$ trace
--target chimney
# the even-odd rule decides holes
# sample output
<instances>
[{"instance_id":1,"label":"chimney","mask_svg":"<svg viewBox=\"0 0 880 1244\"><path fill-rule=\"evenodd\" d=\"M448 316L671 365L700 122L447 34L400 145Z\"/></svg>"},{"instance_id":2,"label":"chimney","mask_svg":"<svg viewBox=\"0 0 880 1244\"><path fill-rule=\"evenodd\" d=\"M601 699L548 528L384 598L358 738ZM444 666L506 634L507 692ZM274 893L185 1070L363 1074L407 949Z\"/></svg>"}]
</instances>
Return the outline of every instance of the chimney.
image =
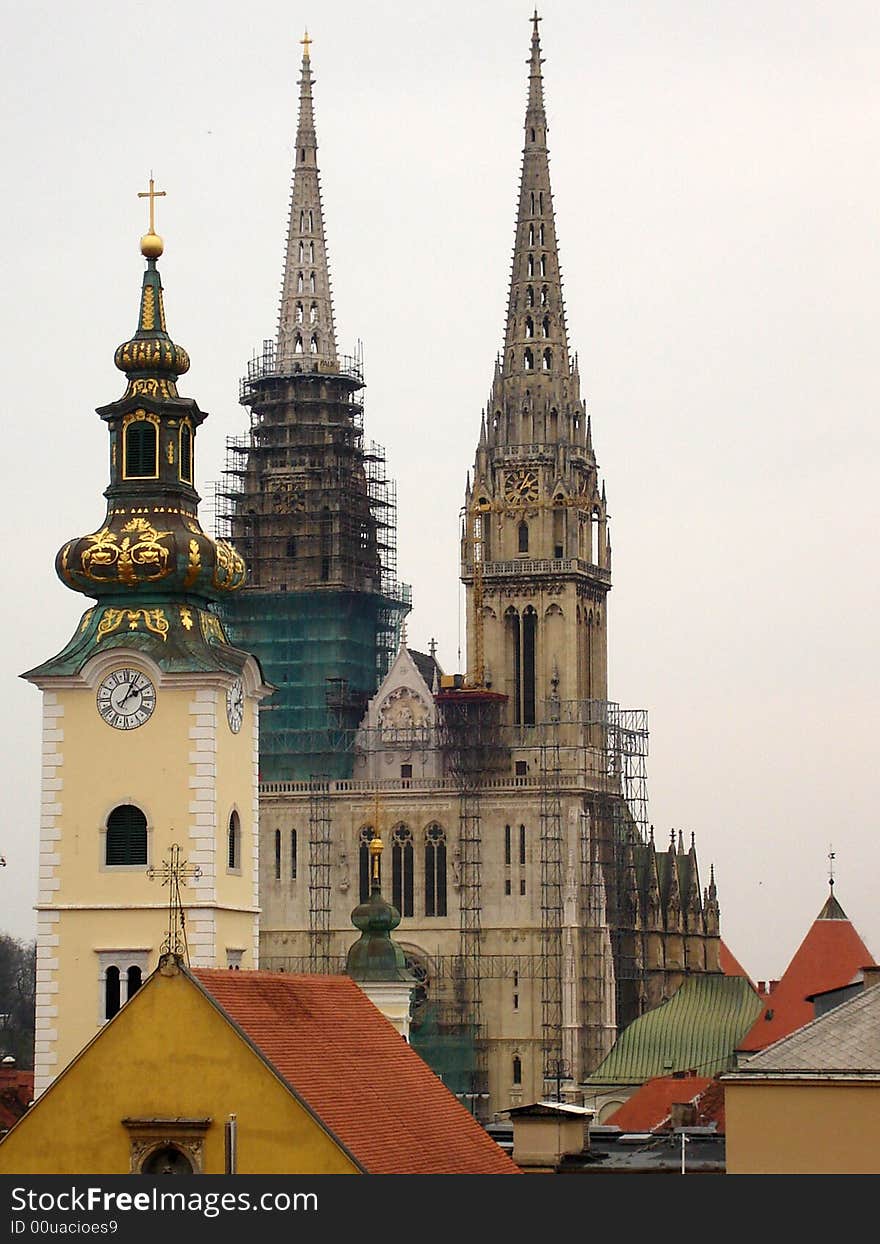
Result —
<instances>
[{"instance_id":1,"label":"chimney","mask_svg":"<svg viewBox=\"0 0 880 1244\"><path fill-rule=\"evenodd\" d=\"M696 1122L696 1106L694 1102L674 1102L671 1106L670 1119L673 1129L694 1126Z\"/></svg>"},{"instance_id":2,"label":"chimney","mask_svg":"<svg viewBox=\"0 0 880 1244\"><path fill-rule=\"evenodd\" d=\"M866 990L880 984L880 965L869 965L862 968L863 988Z\"/></svg>"}]
</instances>

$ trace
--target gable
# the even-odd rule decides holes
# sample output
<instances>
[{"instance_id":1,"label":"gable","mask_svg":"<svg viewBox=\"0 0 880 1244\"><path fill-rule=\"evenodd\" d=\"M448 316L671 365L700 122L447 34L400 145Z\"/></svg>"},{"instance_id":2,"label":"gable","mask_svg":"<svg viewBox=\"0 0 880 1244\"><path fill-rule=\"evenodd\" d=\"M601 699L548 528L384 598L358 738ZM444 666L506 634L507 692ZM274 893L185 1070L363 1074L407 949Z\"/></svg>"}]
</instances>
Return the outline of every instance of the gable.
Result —
<instances>
[{"instance_id":1,"label":"gable","mask_svg":"<svg viewBox=\"0 0 880 1244\"><path fill-rule=\"evenodd\" d=\"M0 1173L128 1174L133 1135L122 1119L210 1119L204 1134L204 1172L223 1173L225 1160L224 1125L231 1112L238 1118L238 1173L357 1173L357 1164L280 1079L206 995L182 972L168 977L158 970L45 1092L0 1145Z\"/></svg>"}]
</instances>

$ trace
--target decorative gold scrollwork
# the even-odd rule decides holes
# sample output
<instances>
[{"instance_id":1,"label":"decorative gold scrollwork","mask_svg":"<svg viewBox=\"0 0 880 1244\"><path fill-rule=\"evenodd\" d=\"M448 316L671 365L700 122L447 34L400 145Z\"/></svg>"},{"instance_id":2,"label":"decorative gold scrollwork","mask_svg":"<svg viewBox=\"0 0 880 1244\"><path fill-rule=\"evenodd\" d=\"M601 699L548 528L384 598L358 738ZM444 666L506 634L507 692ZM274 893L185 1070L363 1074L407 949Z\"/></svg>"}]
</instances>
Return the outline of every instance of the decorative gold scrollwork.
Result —
<instances>
[{"instance_id":1,"label":"decorative gold scrollwork","mask_svg":"<svg viewBox=\"0 0 880 1244\"><path fill-rule=\"evenodd\" d=\"M122 537L107 526L86 538L91 544L82 552L80 560L83 575L94 581L116 579L128 585L160 579L170 572L170 548L161 542L171 535L170 531L159 532L144 518L133 518L122 527Z\"/></svg>"},{"instance_id":2,"label":"decorative gold scrollwork","mask_svg":"<svg viewBox=\"0 0 880 1244\"><path fill-rule=\"evenodd\" d=\"M125 619L130 631L140 630L143 622L143 629L158 635L165 641L169 630L169 623L162 608L129 610L108 607L104 611L96 632L96 642L119 629Z\"/></svg>"},{"instance_id":3,"label":"decorative gold scrollwork","mask_svg":"<svg viewBox=\"0 0 880 1244\"><path fill-rule=\"evenodd\" d=\"M239 588L244 583L246 575L246 569L244 561L232 545L225 541L219 539L216 543L216 558L213 579L214 585L221 590L233 591Z\"/></svg>"},{"instance_id":4,"label":"decorative gold scrollwork","mask_svg":"<svg viewBox=\"0 0 880 1244\"><path fill-rule=\"evenodd\" d=\"M202 568L201 564L200 549L198 541L192 538L189 542L188 567L183 586L188 589L194 584Z\"/></svg>"}]
</instances>

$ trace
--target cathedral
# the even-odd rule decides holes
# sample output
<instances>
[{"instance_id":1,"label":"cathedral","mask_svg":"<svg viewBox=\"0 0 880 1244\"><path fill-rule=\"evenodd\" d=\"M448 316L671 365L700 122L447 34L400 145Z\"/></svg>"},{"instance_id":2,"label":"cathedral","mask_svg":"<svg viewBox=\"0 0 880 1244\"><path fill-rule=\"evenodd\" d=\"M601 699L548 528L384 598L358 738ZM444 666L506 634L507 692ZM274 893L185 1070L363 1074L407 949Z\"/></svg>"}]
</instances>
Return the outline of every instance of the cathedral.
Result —
<instances>
[{"instance_id":1,"label":"cathedral","mask_svg":"<svg viewBox=\"0 0 880 1244\"><path fill-rule=\"evenodd\" d=\"M465 487L460 568L467 599L467 670L448 674L434 652L410 649L402 623L410 604L409 589L397 580L394 492L380 447L364 439L361 360L337 353L317 154L309 39L303 41L299 113L278 331L251 363L240 394L249 414L248 435L231 442L219 497L222 529L249 566L248 584L217 606L232 643L257 657L273 692L261 706L259 813L260 965L280 971L341 972L351 938L350 910L370 894L370 841L384 839L382 888L402 916L397 936L416 981L411 1043L479 1117L577 1085L600 1063L624 1026L672 994L687 975L719 972L719 912L714 878L701 885L694 839L656 843L647 819L647 715L608 700L606 615L612 568L605 485L600 479L576 358L568 342L549 167L538 15L533 19L519 195L503 351L496 358L488 403L476 424L476 455Z\"/></svg>"}]
</instances>

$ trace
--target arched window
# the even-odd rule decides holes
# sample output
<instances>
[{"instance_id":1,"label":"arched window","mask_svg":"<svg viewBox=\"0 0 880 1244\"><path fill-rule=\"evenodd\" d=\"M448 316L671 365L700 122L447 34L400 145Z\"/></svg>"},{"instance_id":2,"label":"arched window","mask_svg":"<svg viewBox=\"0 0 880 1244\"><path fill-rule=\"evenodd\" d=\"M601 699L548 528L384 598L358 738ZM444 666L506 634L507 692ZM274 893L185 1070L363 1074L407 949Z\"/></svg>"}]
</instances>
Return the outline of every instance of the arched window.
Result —
<instances>
[{"instance_id":1,"label":"arched window","mask_svg":"<svg viewBox=\"0 0 880 1244\"><path fill-rule=\"evenodd\" d=\"M534 216L535 208L535 197L534 192L530 192L530 214Z\"/></svg>"},{"instance_id":2,"label":"arched window","mask_svg":"<svg viewBox=\"0 0 880 1244\"><path fill-rule=\"evenodd\" d=\"M295 322L298 324L302 324L304 317L304 311L302 303L297 303L295 309Z\"/></svg>"},{"instance_id":3,"label":"arched window","mask_svg":"<svg viewBox=\"0 0 880 1244\"><path fill-rule=\"evenodd\" d=\"M548 290L546 286L542 286L540 294L540 300L541 306L548 306Z\"/></svg>"},{"instance_id":4,"label":"arched window","mask_svg":"<svg viewBox=\"0 0 880 1244\"><path fill-rule=\"evenodd\" d=\"M532 127L531 130L531 141L534 142L536 141L536 131L534 127Z\"/></svg>"},{"instance_id":5,"label":"arched window","mask_svg":"<svg viewBox=\"0 0 880 1244\"><path fill-rule=\"evenodd\" d=\"M315 294L316 291L316 276L315 272L310 272L310 291Z\"/></svg>"},{"instance_id":6,"label":"arched window","mask_svg":"<svg viewBox=\"0 0 880 1244\"><path fill-rule=\"evenodd\" d=\"M304 232L305 220L305 214L303 210L300 211L299 228L300 233Z\"/></svg>"},{"instance_id":7,"label":"arched window","mask_svg":"<svg viewBox=\"0 0 880 1244\"><path fill-rule=\"evenodd\" d=\"M550 371L552 364L552 350L548 347L543 351L542 360L542 367L544 371Z\"/></svg>"},{"instance_id":8,"label":"arched window","mask_svg":"<svg viewBox=\"0 0 880 1244\"><path fill-rule=\"evenodd\" d=\"M527 348L524 352L523 361L525 370L528 371L533 370L534 366L534 357L531 349Z\"/></svg>"},{"instance_id":9,"label":"arched window","mask_svg":"<svg viewBox=\"0 0 880 1244\"><path fill-rule=\"evenodd\" d=\"M511 862L511 826L506 823L504 831L504 862L506 866L510 866Z\"/></svg>"},{"instance_id":10,"label":"arched window","mask_svg":"<svg viewBox=\"0 0 880 1244\"><path fill-rule=\"evenodd\" d=\"M119 1011L121 1004L120 977L120 969L115 965L107 968L105 976L105 1019L110 1019Z\"/></svg>"},{"instance_id":11,"label":"arched window","mask_svg":"<svg viewBox=\"0 0 880 1244\"><path fill-rule=\"evenodd\" d=\"M528 316L525 321L525 334L527 338L534 338L534 323L532 317Z\"/></svg>"},{"instance_id":12,"label":"arched window","mask_svg":"<svg viewBox=\"0 0 880 1244\"><path fill-rule=\"evenodd\" d=\"M445 831L438 825L434 824L428 827L425 834L425 916L447 916L446 840Z\"/></svg>"},{"instance_id":13,"label":"arched window","mask_svg":"<svg viewBox=\"0 0 880 1244\"><path fill-rule=\"evenodd\" d=\"M534 243L534 226L530 223L528 233L528 245L533 247Z\"/></svg>"},{"instance_id":14,"label":"arched window","mask_svg":"<svg viewBox=\"0 0 880 1244\"><path fill-rule=\"evenodd\" d=\"M309 259L311 263L315 263L315 249L314 242L310 242L309 247Z\"/></svg>"},{"instance_id":15,"label":"arched window","mask_svg":"<svg viewBox=\"0 0 880 1244\"><path fill-rule=\"evenodd\" d=\"M183 422L180 427L179 438L179 476L182 482L193 483L193 437L191 428L187 422Z\"/></svg>"},{"instance_id":16,"label":"arched window","mask_svg":"<svg viewBox=\"0 0 880 1244\"><path fill-rule=\"evenodd\" d=\"M519 862L520 866L524 866L526 863L526 828L524 824L520 824L519 829Z\"/></svg>"},{"instance_id":17,"label":"arched window","mask_svg":"<svg viewBox=\"0 0 880 1244\"><path fill-rule=\"evenodd\" d=\"M296 288L298 293L302 293L304 290L304 275L301 271L297 275L297 284Z\"/></svg>"},{"instance_id":18,"label":"arched window","mask_svg":"<svg viewBox=\"0 0 880 1244\"><path fill-rule=\"evenodd\" d=\"M523 519L518 526L518 553L527 553L529 550L529 530L527 522Z\"/></svg>"},{"instance_id":19,"label":"arched window","mask_svg":"<svg viewBox=\"0 0 880 1244\"><path fill-rule=\"evenodd\" d=\"M313 302L310 307L310 324L316 324L318 320L318 311L317 304Z\"/></svg>"},{"instance_id":20,"label":"arched window","mask_svg":"<svg viewBox=\"0 0 880 1244\"><path fill-rule=\"evenodd\" d=\"M147 820L143 812L134 805L127 804L116 807L107 818L106 834L105 863L110 866L134 866L147 864Z\"/></svg>"},{"instance_id":21,"label":"arched window","mask_svg":"<svg viewBox=\"0 0 880 1244\"><path fill-rule=\"evenodd\" d=\"M413 916L414 879L413 874L414 856L411 830L403 825L398 825L392 832L392 903L403 916Z\"/></svg>"},{"instance_id":22,"label":"arched window","mask_svg":"<svg viewBox=\"0 0 880 1244\"><path fill-rule=\"evenodd\" d=\"M319 345L318 338L317 334L312 334L310 341L310 352L314 354L318 353Z\"/></svg>"},{"instance_id":23,"label":"arched window","mask_svg":"<svg viewBox=\"0 0 880 1244\"><path fill-rule=\"evenodd\" d=\"M542 333L543 337L548 338L550 334L550 323L549 316L544 316L542 323Z\"/></svg>"},{"instance_id":24,"label":"arched window","mask_svg":"<svg viewBox=\"0 0 880 1244\"><path fill-rule=\"evenodd\" d=\"M544 208L543 205L543 193L542 190L539 194L539 213L543 215Z\"/></svg>"},{"instance_id":25,"label":"arched window","mask_svg":"<svg viewBox=\"0 0 880 1244\"><path fill-rule=\"evenodd\" d=\"M526 307L534 307L534 290L532 286L527 286L526 295Z\"/></svg>"},{"instance_id":26,"label":"arched window","mask_svg":"<svg viewBox=\"0 0 880 1244\"><path fill-rule=\"evenodd\" d=\"M127 998L130 1000L140 987L142 983L142 972L140 966L132 965L128 967L126 975L127 979Z\"/></svg>"},{"instance_id":27,"label":"arched window","mask_svg":"<svg viewBox=\"0 0 880 1244\"><path fill-rule=\"evenodd\" d=\"M534 256L529 253L527 260L527 273L529 277L534 276Z\"/></svg>"},{"instance_id":28,"label":"arched window","mask_svg":"<svg viewBox=\"0 0 880 1244\"><path fill-rule=\"evenodd\" d=\"M227 834L227 867L231 870L238 870L241 866L240 821L237 811L233 811L229 818Z\"/></svg>"},{"instance_id":29,"label":"arched window","mask_svg":"<svg viewBox=\"0 0 880 1244\"><path fill-rule=\"evenodd\" d=\"M299 245L299 251L298 260L301 265L304 261L305 255L305 249L304 242L300 240Z\"/></svg>"},{"instance_id":30,"label":"arched window","mask_svg":"<svg viewBox=\"0 0 880 1244\"><path fill-rule=\"evenodd\" d=\"M540 226L539 235L539 243L542 247L545 242L545 233L544 226L543 222Z\"/></svg>"},{"instance_id":31,"label":"arched window","mask_svg":"<svg viewBox=\"0 0 880 1244\"><path fill-rule=\"evenodd\" d=\"M304 148L303 148L301 149L300 150L300 162L305 162L306 152Z\"/></svg>"},{"instance_id":32,"label":"arched window","mask_svg":"<svg viewBox=\"0 0 880 1244\"><path fill-rule=\"evenodd\" d=\"M276 880L280 880L281 876L282 843L280 830L276 830L274 836L274 876Z\"/></svg>"},{"instance_id":33,"label":"arched window","mask_svg":"<svg viewBox=\"0 0 880 1244\"><path fill-rule=\"evenodd\" d=\"M290 880L297 880L297 832L295 828L290 830Z\"/></svg>"},{"instance_id":34,"label":"arched window","mask_svg":"<svg viewBox=\"0 0 880 1244\"><path fill-rule=\"evenodd\" d=\"M294 353L299 354L303 354L303 348L302 339L301 335L297 334L295 338L294 347Z\"/></svg>"},{"instance_id":35,"label":"arched window","mask_svg":"<svg viewBox=\"0 0 880 1244\"><path fill-rule=\"evenodd\" d=\"M514 1085L521 1085L522 1081L522 1063L519 1055L514 1055L512 1062L512 1077Z\"/></svg>"},{"instance_id":36,"label":"arched window","mask_svg":"<svg viewBox=\"0 0 880 1244\"><path fill-rule=\"evenodd\" d=\"M124 466L123 473L125 478L153 478L157 477L158 449L158 427L149 419L137 419L126 425L124 441Z\"/></svg>"},{"instance_id":37,"label":"arched window","mask_svg":"<svg viewBox=\"0 0 880 1244\"><path fill-rule=\"evenodd\" d=\"M313 213L312 209L309 209L308 216L308 223L309 231L312 232L314 227L313 220Z\"/></svg>"},{"instance_id":38,"label":"arched window","mask_svg":"<svg viewBox=\"0 0 880 1244\"><path fill-rule=\"evenodd\" d=\"M366 826L361 829L359 836L359 890L360 902L366 902L370 896L371 886L371 861L369 845L373 837L373 830L371 826ZM379 881L381 887L381 854L379 860Z\"/></svg>"},{"instance_id":39,"label":"arched window","mask_svg":"<svg viewBox=\"0 0 880 1244\"><path fill-rule=\"evenodd\" d=\"M540 273L542 277L546 276L547 272L547 256L542 254L540 261Z\"/></svg>"},{"instance_id":40,"label":"arched window","mask_svg":"<svg viewBox=\"0 0 880 1244\"><path fill-rule=\"evenodd\" d=\"M536 661L537 615L533 607L529 606L523 611L522 622L522 723L528 725L536 724Z\"/></svg>"}]
</instances>

